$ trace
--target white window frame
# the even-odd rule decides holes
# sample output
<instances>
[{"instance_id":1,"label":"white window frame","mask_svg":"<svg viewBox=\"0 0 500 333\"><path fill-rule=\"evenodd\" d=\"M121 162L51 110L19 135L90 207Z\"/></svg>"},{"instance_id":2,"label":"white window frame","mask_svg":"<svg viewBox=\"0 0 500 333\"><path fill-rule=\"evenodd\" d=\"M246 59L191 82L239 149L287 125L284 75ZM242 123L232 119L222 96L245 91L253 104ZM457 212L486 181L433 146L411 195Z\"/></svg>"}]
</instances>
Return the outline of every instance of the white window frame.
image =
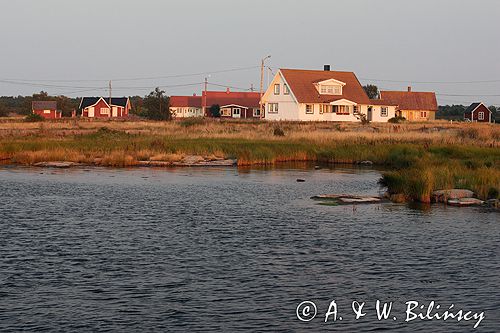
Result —
<instances>
[{"instance_id":1,"label":"white window frame","mask_svg":"<svg viewBox=\"0 0 500 333\"><path fill-rule=\"evenodd\" d=\"M420 118L427 118L427 111L421 111L420 114Z\"/></svg>"},{"instance_id":2,"label":"white window frame","mask_svg":"<svg viewBox=\"0 0 500 333\"><path fill-rule=\"evenodd\" d=\"M382 106L380 110L380 116L383 117L388 117L388 107L384 106Z\"/></svg>"},{"instance_id":3,"label":"white window frame","mask_svg":"<svg viewBox=\"0 0 500 333\"><path fill-rule=\"evenodd\" d=\"M314 104L306 104L305 107L305 113L308 114L314 114ZM308 108L309 106L310 110L308 112Z\"/></svg>"},{"instance_id":4,"label":"white window frame","mask_svg":"<svg viewBox=\"0 0 500 333\"><path fill-rule=\"evenodd\" d=\"M284 86L283 91L284 95L288 95L290 94L290 90L287 84L284 84Z\"/></svg>"},{"instance_id":5,"label":"white window frame","mask_svg":"<svg viewBox=\"0 0 500 333\"><path fill-rule=\"evenodd\" d=\"M238 115L241 116L241 108L234 108L233 107L232 112L233 117L234 115Z\"/></svg>"},{"instance_id":6,"label":"white window frame","mask_svg":"<svg viewBox=\"0 0 500 333\"><path fill-rule=\"evenodd\" d=\"M223 108L220 110L221 116L232 116L232 112L231 108Z\"/></svg>"},{"instance_id":7,"label":"white window frame","mask_svg":"<svg viewBox=\"0 0 500 333\"><path fill-rule=\"evenodd\" d=\"M107 108L104 107L100 109L100 114L103 115L108 115L110 114L110 110L111 109Z\"/></svg>"},{"instance_id":8,"label":"white window frame","mask_svg":"<svg viewBox=\"0 0 500 333\"><path fill-rule=\"evenodd\" d=\"M274 95L280 95L281 87L282 86L278 83L277 83L275 84L274 85Z\"/></svg>"},{"instance_id":9,"label":"white window frame","mask_svg":"<svg viewBox=\"0 0 500 333\"><path fill-rule=\"evenodd\" d=\"M278 113L279 108L278 107L278 103L269 103L268 106L269 104L268 111L270 113L274 113L274 114Z\"/></svg>"},{"instance_id":10,"label":"white window frame","mask_svg":"<svg viewBox=\"0 0 500 333\"><path fill-rule=\"evenodd\" d=\"M46 114L50 114L51 112L51 110L44 110L43 113Z\"/></svg>"},{"instance_id":11,"label":"white window frame","mask_svg":"<svg viewBox=\"0 0 500 333\"><path fill-rule=\"evenodd\" d=\"M478 111L478 120L484 120L485 118L484 119L485 114L484 111L480 111L479 113Z\"/></svg>"},{"instance_id":12,"label":"white window frame","mask_svg":"<svg viewBox=\"0 0 500 333\"><path fill-rule=\"evenodd\" d=\"M329 95L342 95L342 87L339 85L320 85L320 94Z\"/></svg>"},{"instance_id":13,"label":"white window frame","mask_svg":"<svg viewBox=\"0 0 500 333\"><path fill-rule=\"evenodd\" d=\"M253 117L260 117L261 115L260 110L259 108L255 108L254 110L253 108Z\"/></svg>"}]
</instances>

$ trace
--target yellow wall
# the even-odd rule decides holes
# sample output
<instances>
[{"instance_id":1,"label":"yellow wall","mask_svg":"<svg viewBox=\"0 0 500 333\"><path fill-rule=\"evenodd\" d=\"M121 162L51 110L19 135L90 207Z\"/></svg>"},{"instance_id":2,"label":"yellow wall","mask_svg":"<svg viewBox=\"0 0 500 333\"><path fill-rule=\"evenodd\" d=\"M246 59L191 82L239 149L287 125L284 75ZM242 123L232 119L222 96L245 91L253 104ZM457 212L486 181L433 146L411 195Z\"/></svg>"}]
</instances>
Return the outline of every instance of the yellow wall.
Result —
<instances>
[{"instance_id":1,"label":"yellow wall","mask_svg":"<svg viewBox=\"0 0 500 333\"><path fill-rule=\"evenodd\" d=\"M435 120L435 111L414 110L401 110L401 113L404 118L409 121L424 121ZM421 116L422 112L426 112L426 117Z\"/></svg>"}]
</instances>

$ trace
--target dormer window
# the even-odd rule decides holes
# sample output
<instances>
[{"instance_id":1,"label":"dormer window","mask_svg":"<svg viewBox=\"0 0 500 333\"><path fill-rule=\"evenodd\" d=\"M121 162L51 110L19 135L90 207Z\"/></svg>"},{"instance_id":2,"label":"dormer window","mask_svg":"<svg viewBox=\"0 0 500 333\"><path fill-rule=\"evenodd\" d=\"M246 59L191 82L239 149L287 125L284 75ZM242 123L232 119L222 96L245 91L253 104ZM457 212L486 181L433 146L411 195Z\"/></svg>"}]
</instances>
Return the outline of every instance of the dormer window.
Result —
<instances>
[{"instance_id":1,"label":"dormer window","mask_svg":"<svg viewBox=\"0 0 500 333\"><path fill-rule=\"evenodd\" d=\"M332 95L342 95L342 89L340 85L321 85L320 88L320 92L321 94Z\"/></svg>"},{"instance_id":2,"label":"dormer window","mask_svg":"<svg viewBox=\"0 0 500 333\"><path fill-rule=\"evenodd\" d=\"M343 93L343 88L346 84L344 82L333 79L330 79L319 82L316 83L316 87L319 93L323 95L342 95Z\"/></svg>"}]
</instances>

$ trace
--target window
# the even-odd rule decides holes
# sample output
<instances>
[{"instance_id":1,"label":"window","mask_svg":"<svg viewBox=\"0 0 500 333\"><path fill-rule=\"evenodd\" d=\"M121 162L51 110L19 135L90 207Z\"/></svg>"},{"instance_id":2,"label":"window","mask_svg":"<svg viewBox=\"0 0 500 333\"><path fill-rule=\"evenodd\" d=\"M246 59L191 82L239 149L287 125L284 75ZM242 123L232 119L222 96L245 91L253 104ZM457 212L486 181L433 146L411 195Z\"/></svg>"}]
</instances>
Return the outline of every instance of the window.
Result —
<instances>
[{"instance_id":1,"label":"window","mask_svg":"<svg viewBox=\"0 0 500 333\"><path fill-rule=\"evenodd\" d=\"M280 84L274 84L274 93L275 95L279 95L280 93Z\"/></svg>"},{"instance_id":2,"label":"window","mask_svg":"<svg viewBox=\"0 0 500 333\"><path fill-rule=\"evenodd\" d=\"M324 113L324 109L326 105L320 104L319 107L319 114L323 114Z\"/></svg>"},{"instance_id":3,"label":"window","mask_svg":"<svg viewBox=\"0 0 500 333\"><path fill-rule=\"evenodd\" d=\"M333 106L333 112L334 112L340 115L346 115L350 114L350 111L349 106L341 105L339 106Z\"/></svg>"},{"instance_id":4,"label":"window","mask_svg":"<svg viewBox=\"0 0 500 333\"><path fill-rule=\"evenodd\" d=\"M357 105L353 106L353 112L354 114L358 114L359 112L359 107L360 106Z\"/></svg>"},{"instance_id":5,"label":"window","mask_svg":"<svg viewBox=\"0 0 500 333\"><path fill-rule=\"evenodd\" d=\"M231 109L229 108L223 108L219 111L221 111L221 116L231 116Z\"/></svg>"},{"instance_id":6,"label":"window","mask_svg":"<svg viewBox=\"0 0 500 333\"><path fill-rule=\"evenodd\" d=\"M108 108L101 108L100 113L105 115L109 115L110 109Z\"/></svg>"},{"instance_id":7,"label":"window","mask_svg":"<svg viewBox=\"0 0 500 333\"><path fill-rule=\"evenodd\" d=\"M388 107L381 107L381 114L380 112L381 117L387 117L388 115Z\"/></svg>"},{"instance_id":8,"label":"window","mask_svg":"<svg viewBox=\"0 0 500 333\"><path fill-rule=\"evenodd\" d=\"M268 104L269 106L269 113L278 113L278 103L270 103Z\"/></svg>"},{"instance_id":9,"label":"window","mask_svg":"<svg viewBox=\"0 0 500 333\"><path fill-rule=\"evenodd\" d=\"M49 114L52 112L49 110L44 110L43 114L44 113L45 114Z\"/></svg>"},{"instance_id":10,"label":"window","mask_svg":"<svg viewBox=\"0 0 500 333\"><path fill-rule=\"evenodd\" d=\"M478 113L478 120L484 120L484 112L482 111Z\"/></svg>"},{"instance_id":11,"label":"window","mask_svg":"<svg viewBox=\"0 0 500 333\"><path fill-rule=\"evenodd\" d=\"M261 113L260 115L260 109L254 109L253 112L253 117L260 117Z\"/></svg>"},{"instance_id":12,"label":"window","mask_svg":"<svg viewBox=\"0 0 500 333\"><path fill-rule=\"evenodd\" d=\"M290 93L290 92L289 88L287 84L284 84L284 95L289 95Z\"/></svg>"},{"instance_id":13,"label":"window","mask_svg":"<svg viewBox=\"0 0 500 333\"><path fill-rule=\"evenodd\" d=\"M234 108L233 111L233 115L238 116L241 114L241 109L239 108Z\"/></svg>"},{"instance_id":14,"label":"window","mask_svg":"<svg viewBox=\"0 0 500 333\"><path fill-rule=\"evenodd\" d=\"M420 117L423 118L427 118L427 111L421 111L420 113Z\"/></svg>"},{"instance_id":15,"label":"window","mask_svg":"<svg viewBox=\"0 0 500 333\"><path fill-rule=\"evenodd\" d=\"M342 94L342 90L340 86L336 85L321 85L320 88L320 92L321 94L336 95L340 95Z\"/></svg>"},{"instance_id":16,"label":"window","mask_svg":"<svg viewBox=\"0 0 500 333\"><path fill-rule=\"evenodd\" d=\"M312 104L306 104L306 114L313 114L314 112L314 105Z\"/></svg>"}]
</instances>

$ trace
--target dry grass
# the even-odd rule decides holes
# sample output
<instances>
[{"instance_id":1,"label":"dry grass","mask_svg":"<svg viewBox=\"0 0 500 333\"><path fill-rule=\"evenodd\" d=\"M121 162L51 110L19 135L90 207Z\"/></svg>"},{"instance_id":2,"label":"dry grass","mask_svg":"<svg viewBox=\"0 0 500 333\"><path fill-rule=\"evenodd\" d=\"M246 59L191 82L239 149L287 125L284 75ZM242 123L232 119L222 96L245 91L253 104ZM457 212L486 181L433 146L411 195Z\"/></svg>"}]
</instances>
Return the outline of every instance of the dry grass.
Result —
<instances>
[{"instance_id":1,"label":"dry grass","mask_svg":"<svg viewBox=\"0 0 500 333\"><path fill-rule=\"evenodd\" d=\"M44 161L68 161L107 166L132 166L143 160L175 162L181 160L187 155L201 155L209 159L224 158L238 158L238 165L271 164L287 161L317 161L333 163L350 163L367 160L393 168L394 172L385 174L385 179L390 189L415 200L428 201L431 191L436 188L457 187L473 189L483 199L500 190L500 126L493 124L452 123L441 121L427 123L385 124L319 123L279 123L207 120L192 122L187 126L181 122L61 120L52 122L32 123L11 120L0 122L0 161L28 165ZM274 135L277 125L283 130L285 136Z\"/></svg>"}]
</instances>

